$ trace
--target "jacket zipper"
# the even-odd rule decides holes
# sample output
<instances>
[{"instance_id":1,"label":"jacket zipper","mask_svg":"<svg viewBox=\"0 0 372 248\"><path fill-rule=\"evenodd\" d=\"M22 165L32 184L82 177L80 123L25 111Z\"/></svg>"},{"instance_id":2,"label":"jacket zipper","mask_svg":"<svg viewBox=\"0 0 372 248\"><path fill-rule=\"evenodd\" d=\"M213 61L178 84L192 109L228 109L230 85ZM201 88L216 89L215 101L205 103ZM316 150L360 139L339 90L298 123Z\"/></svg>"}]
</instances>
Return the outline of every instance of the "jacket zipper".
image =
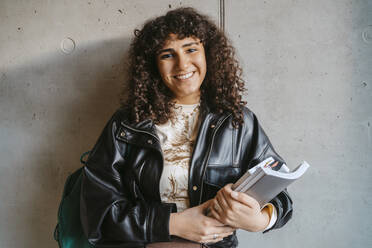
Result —
<instances>
[{"instance_id":1,"label":"jacket zipper","mask_svg":"<svg viewBox=\"0 0 372 248\"><path fill-rule=\"evenodd\" d=\"M231 116L231 114L228 114L218 125L214 130L212 137L212 140L209 147L207 158L205 163L204 163L202 176L201 181L201 188L200 193L199 204L197 205L200 205L202 200L203 190L203 179L204 179L207 166L208 163L210 158L211 152L211 150L213 146L215 135L220 127L229 116Z\"/></svg>"},{"instance_id":2,"label":"jacket zipper","mask_svg":"<svg viewBox=\"0 0 372 248\"><path fill-rule=\"evenodd\" d=\"M145 133L153 137L160 143L160 142L159 138L155 135L149 132L141 130L136 129L129 126L125 124L123 123L125 122L121 122L122 125L131 130L136 132Z\"/></svg>"},{"instance_id":3,"label":"jacket zipper","mask_svg":"<svg viewBox=\"0 0 372 248\"><path fill-rule=\"evenodd\" d=\"M149 132L141 130L136 129L131 127L127 125L122 122L121 123L122 125L127 128L135 132L144 133L149 135L153 137L160 143L160 139L155 135ZM149 214L150 214L148 210L147 212L146 221L146 227L145 229L146 237L149 241L150 240L148 236L147 238L147 231L149 223L147 221ZM143 177L142 176L142 172L143 166L140 171L139 178ZM162 161L164 160L162 151L160 149L161 158L162 156ZM160 194L160 190L159 193L159 197L161 200ZM164 164L163 165L164 167Z\"/></svg>"}]
</instances>

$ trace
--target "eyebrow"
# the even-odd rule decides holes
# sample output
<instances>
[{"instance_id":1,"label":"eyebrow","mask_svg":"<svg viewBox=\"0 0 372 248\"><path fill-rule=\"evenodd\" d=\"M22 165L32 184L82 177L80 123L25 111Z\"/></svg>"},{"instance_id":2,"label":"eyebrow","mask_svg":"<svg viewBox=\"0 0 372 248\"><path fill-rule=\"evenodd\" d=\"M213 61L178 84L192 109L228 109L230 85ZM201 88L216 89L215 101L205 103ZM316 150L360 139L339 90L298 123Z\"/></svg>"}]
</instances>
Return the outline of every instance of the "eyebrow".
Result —
<instances>
[{"instance_id":1,"label":"eyebrow","mask_svg":"<svg viewBox=\"0 0 372 248\"><path fill-rule=\"evenodd\" d=\"M183 45L182 44L182 48L194 45L199 45L200 43L198 40L197 42L193 42L187 43ZM168 48L166 49L162 49L158 51L158 54L162 54L161 53L174 51L174 49L172 48Z\"/></svg>"}]
</instances>

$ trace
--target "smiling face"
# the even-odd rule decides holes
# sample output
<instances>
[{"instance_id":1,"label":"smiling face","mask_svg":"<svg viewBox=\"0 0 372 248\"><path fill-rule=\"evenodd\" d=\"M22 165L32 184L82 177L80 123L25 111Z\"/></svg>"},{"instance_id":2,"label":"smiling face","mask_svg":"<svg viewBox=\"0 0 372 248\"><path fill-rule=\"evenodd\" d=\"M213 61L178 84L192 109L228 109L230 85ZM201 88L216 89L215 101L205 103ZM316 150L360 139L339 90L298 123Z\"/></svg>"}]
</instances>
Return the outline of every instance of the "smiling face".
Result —
<instances>
[{"instance_id":1,"label":"smiling face","mask_svg":"<svg viewBox=\"0 0 372 248\"><path fill-rule=\"evenodd\" d=\"M156 59L159 72L164 83L173 93L175 97L176 103L185 104L191 104L198 103L200 99L200 87L206 75L206 59L203 45L199 39L191 37L188 37L181 40L177 38L177 35L171 34L165 43L163 48L159 51Z\"/></svg>"}]
</instances>

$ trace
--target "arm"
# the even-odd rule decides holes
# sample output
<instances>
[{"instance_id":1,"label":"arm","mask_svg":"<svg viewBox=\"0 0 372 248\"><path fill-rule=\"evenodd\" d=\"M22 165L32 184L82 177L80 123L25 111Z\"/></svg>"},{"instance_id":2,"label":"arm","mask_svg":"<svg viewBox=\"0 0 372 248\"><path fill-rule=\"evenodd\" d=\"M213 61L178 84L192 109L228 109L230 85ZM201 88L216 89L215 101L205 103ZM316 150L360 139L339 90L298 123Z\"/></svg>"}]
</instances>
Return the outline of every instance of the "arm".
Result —
<instances>
[{"instance_id":1,"label":"arm","mask_svg":"<svg viewBox=\"0 0 372 248\"><path fill-rule=\"evenodd\" d=\"M270 156L281 163L274 168L278 171L285 162L276 152L273 147L269 139L264 131L260 125L255 115L251 113L252 118L251 129L253 126L252 142L250 152L250 156L249 168L257 164ZM292 200L287 191L288 190L284 190L269 202L273 204L277 212L277 220L274 225L270 229L264 230L264 234L265 233L271 230L279 228L285 225L289 220L292 216L293 209Z\"/></svg>"},{"instance_id":2,"label":"arm","mask_svg":"<svg viewBox=\"0 0 372 248\"><path fill-rule=\"evenodd\" d=\"M270 220L269 224L265 227L264 231L265 231L271 228L272 227L273 227L277 220L277 211L275 207L272 203L267 203L266 205L265 203L264 209L269 213L270 219Z\"/></svg>"},{"instance_id":3,"label":"arm","mask_svg":"<svg viewBox=\"0 0 372 248\"><path fill-rule=\"evenodd\" d=\"M273 229L282 227L292 216L292 201L286 190L282 191L270 202L276 209L275 223L268 222L268 208L260 209L256 200L244 194L239 193L237 198L231 197L231 190L227 190L224 186L219 192L215 198L213 205L221 205L222 213L214 211L214 217L223 223L247 230L252 231L262 231L266 232ZM242 173L270 156L280 162L274 169L280 169L284 161L275 151L265 133L259 124L255 115L247 109L244 109L244 123L240 132L244 134L237 141L244 152L242 163ZM244 223L239 221L244 219Z\"/></svg>"},{"instance_id":4,"label":"arm","mask_svg":"<svg viewBox=\"0 0 372 248\"><path fill-rule=\"evenodd\" d=\"M111 247L121 246L125 243L131 244L138 243L142 244L150 242L169 241L170 237L168 227L171 213L176 211L175 204L154 203L149 204L133 194L133 189L136 185L133 175L127 172L123 173L119 172L125 165L125 153L127 148L127 144L116 139L117 126L118 122L116 113L104 129L98 141L88 159L87 164L83 172L82 186L80 204L81 219L84 232L92 244L97 245L108 245Z\"/></svg>"}]
</instances>

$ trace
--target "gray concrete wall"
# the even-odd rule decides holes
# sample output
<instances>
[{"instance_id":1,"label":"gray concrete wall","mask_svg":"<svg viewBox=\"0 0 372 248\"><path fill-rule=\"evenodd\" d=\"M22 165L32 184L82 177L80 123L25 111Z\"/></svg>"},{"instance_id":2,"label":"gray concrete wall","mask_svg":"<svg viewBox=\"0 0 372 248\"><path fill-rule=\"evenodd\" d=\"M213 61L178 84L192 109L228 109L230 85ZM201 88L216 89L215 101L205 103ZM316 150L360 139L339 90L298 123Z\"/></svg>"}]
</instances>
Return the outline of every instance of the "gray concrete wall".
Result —
<instances>
[{"instance_id":1,"label":"gray concrete wall","mask_svg":"<svg viewBox=\"0 0 372 248\"><path fill-rule=\"evenodd\" d=\"M242 247L372 247L371 229L372 181L372 140L371 136L372 114L372 1L364 0L313 0L268 0L226 1L226 29L236 49L245 73L248 105L258 116L275 146L292 168L302 160L307 160L312 166L306 176L288 188L294 200L294 217L283 229L264 234L238 231ZM164 1L139 0L135 1L82 1L78 0L50 1L1 0L0 5L0 238L0 248L41 248L58 247L52 237L58 206L66 176L79 167L79 155L91 148L107 120L118 105L118 92L124 81L125 52L132 36L133 29L142 24L145 19L179 6L194 6L218 21L220 1ZM70 37L75 43L75 49L70 54L71 42Z\"/></svg>"}]
</instances>

